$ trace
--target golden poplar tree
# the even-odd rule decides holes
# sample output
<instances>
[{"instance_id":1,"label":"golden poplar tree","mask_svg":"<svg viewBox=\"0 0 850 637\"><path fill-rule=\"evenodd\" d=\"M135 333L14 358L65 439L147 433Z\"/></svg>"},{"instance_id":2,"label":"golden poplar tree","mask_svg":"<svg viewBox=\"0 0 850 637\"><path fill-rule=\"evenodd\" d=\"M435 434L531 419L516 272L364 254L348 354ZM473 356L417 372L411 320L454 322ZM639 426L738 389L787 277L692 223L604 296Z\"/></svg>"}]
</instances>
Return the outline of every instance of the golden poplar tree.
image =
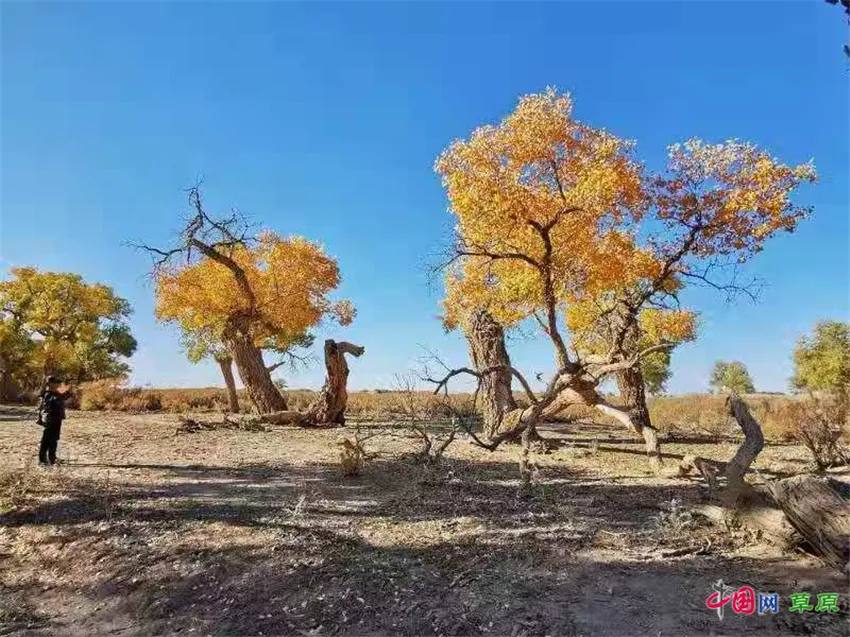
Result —
<instances>
[{"instance_id":1,"label":"golden poplar tree","mask_svg":"<svg viewBox=\"0 0 850 637\"><path fill-rule=\"evenodd\" d=\"M262 348L285 352L303 342L311 329L330 319L347 326L353 319L356 311L349 301L334 301L329 296L341 283L338 263L326 254L320 245L300 237L283 237L269 230L254 236L250 234L248 224L236 214L226 219L213 219L203 208L199 189L190 190L190 202L194 213L177 247L167 250L141 246L155 256L156 314L160 320L178 324L185 333L203 335L207 342L220 343L233 360L250 399L260 413L286 410L286 401L271 379L269 366L263 361Z\"/></svg>"},{"instance_id":2,"label":"golden poplar tree","mask_svg":"<svg viewBox=\"0 0 850 637\"><path fill-rule=\"evenodd\" d=\"M527 392L531 405L512 418L513 426L489 442L491 446L536 424L540 418L576 401L589 404L642 432L651 456L661 458L656 436L651 427L637 427L627 411L608 404L595 388L609 375L634 368L645 356L693 337L693 313L679 307L678 294L689 283L714 286L731 294L750 290L733 275L736 267L761 250L765 241L781 230L791 231L809 210L791 203L790 194L801 182L815 180L813 165L787 166L752 144L733 141L711 145L695 139L670 148L667 170L653 175L635 159L633 144L574 118L572 99L549 88L545 93L525 96L501 124L477 128L468 139L454 141L436 161L456 222L455 241L447 261L447 293L443 309L448 326L462 324L475 308L485 308L505 329L533 320L551 342L556 363L543 392ZM586 329L598 330L604 325L605 345L590 353L581 349L579 340ZM527 389L529 383L517 369L510 372Z\"/></svg>"}]
</instances>

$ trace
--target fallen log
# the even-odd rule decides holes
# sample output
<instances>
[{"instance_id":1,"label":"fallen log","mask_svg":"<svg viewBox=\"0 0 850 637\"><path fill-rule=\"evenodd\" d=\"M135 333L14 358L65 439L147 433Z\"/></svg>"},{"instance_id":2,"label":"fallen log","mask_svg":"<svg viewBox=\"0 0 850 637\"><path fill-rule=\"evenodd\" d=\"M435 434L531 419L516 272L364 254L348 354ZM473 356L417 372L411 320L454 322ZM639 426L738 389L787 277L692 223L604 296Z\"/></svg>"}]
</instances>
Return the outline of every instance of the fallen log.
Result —
<instances>
[{"instance_id":1,"label":"fallen log","mask_svg":"<svg viewBox=\"0 0 850 637\"><path fill-rule=\"evenodd\" d=\"M193 433L197 433L203 431L213 431L223 429L229 429L256 432L262 432L267 431L263 420L249 417L228 417L226 414L223 419L219 421L184 417L180 417L178 426L175 431L175 435Z\"/></svg>"},{"instance_id":2,"label":"fallen log","mask_svg":"<svg viewBox=\"0 0 850 637\"><path fill-rule=\"evenodd\" d=\"M801 475L768 483L768 489L788 520L816 553L820 555L826 562L844 571L849 571L848 564L850 560L850 501L846 497L847 485L828 478L809 475Z\"/></svg>"},{"instance_id":3,"label":"fallen log","mask_svg":"<svg viewBox=\"0 0 850 637\"><path fill-rule=\"evenodd\" d=\"M738 524L763 533L786 549L805 542L812 551L820 556L828 563L846 572L850 572L850 485L828 478L804 475L773 481L754 487L745 482L744 476L765 444L760 425L748 411L746 404L733 392L727 402L731 413L744 432L745 439L730 462L722 463L693 456L685 456L679 469L679 475L684 476L695 470L708 482L710 495L714 491L718 477L726 477L726 487L720 494L721 505L701 505L694 508L695 512L723 525Z\"/></svg>"},{"instance_id":4,"label":"fallen log","mask_svg":"<svg viewBox=\"0 0 850 637\"><path fill-rule=\"evenodd\" d=\"M789 550L800 544L803 538L789 522L785 516L782 510L769 505L757 506L749 506L745 508L733 509L711 504L704 504L693 507L694 512L707 518L716 524L728 528L739 526L757 532L779 546L784 550Z\"/></svg>"}]
</instances>

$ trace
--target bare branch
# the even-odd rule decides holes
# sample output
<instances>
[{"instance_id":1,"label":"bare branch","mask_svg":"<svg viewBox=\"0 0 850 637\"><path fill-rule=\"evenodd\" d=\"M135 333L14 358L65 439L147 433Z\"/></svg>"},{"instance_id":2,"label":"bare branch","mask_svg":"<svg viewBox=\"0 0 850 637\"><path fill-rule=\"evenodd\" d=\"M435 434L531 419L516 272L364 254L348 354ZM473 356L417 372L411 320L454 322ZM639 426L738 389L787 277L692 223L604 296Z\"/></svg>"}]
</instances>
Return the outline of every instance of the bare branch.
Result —
<instances>
[{"instance_id":1,"label":"bare branch","mask_svg":"<svg viewBox=\"0 0 850 637\"><path fill-rule=\"evenodd\" d=\"M585 362L589 364L592 368L588 370L596 379L600 379L605 376L615 372L634 367L639 364L644 357L654 352L673 348L678 344L674 342L664 342L647 347L628 359L605 363L598 367L594 367L597 363L594 361L604 360L604 357L586 357Z\"/></svg>"},{"instance_id":2,"label":"bare branch","mask_svg":"<svg viewBox=\"0 0 850 637\"><path fill-rule=\"evenodd\" d=\"M176 248L169 250L164 250L139 242L125 241L123 244L134 249L149 253L153 262L154 273L163 266L174 256L183 252L184 248Z\"/></svg>"},{"instance_id":3,"label":"bare branch","mask_svg":"<svg viewBox=\"0 0 850 637\"><path fill-rule=\"evenodd\" d=\"M434 395L438 395L440 391L445 389L449 381L454 377L463 374L468 374L480 380L481 376L477 371L466 367L450 370L448 374L441 379L437 379L429 377L423 377L422 379L435 384L436 386L433 392Z\"/></svg>"},{"instance_id":4,"label":"bare branch","mask_svg":"<svg viewBox=\"0 0 850 637\"><path fill-rule=\"evenodd\" d=\"M697 285L713 288L726 294L726 302L731 302L738 296L746 296L753 302L757 301L761 291L766 285L764 280L754 277L743 283L738 282L739 271L736 264L709 262L701 272L686 270L679 271L680 276L695 281ZM712 271L724 268L732 268L732 273L728 281L724 282L711 278Z\"/></svg>"},{"instance_id":5,"label":"bare branch","mask_svg":"<svg viewBox=\"0 0 850 637\"><path fill-rule=\"evenodd\" d=\"M426 375L420 375L421 379L436 385L433 392L436 396L441 390L445 390L447 383L456 376L464 374L472 376L478 379L479 383L476 387L476 398L480 385L480 380L486 375L499 372L507 371L519 381L523 388L527 396L532 403L538 402L538 399L524 375L517 369L512 366L502 365L493 365L480 370L475 370L469 367L453 368L449 368L441 358L427 349L429 356L427 360L432 360L438 363L447 373L443 378L436 379Z\"/></svg>"},{"instance_id":6,"label":"bare branch","mask_svg":"<svg viewBox=\"0 0 850 637\"><path fill-rule=\"evenodd\" d=\"M476 246L467 247L458 245L455 249L456 256L461 257L466 256L487 258L491 260L516 260L524 262L539 270L541 268L541 264L531 257L520 252L499 252Z\"/></svg>"}]
</instances>

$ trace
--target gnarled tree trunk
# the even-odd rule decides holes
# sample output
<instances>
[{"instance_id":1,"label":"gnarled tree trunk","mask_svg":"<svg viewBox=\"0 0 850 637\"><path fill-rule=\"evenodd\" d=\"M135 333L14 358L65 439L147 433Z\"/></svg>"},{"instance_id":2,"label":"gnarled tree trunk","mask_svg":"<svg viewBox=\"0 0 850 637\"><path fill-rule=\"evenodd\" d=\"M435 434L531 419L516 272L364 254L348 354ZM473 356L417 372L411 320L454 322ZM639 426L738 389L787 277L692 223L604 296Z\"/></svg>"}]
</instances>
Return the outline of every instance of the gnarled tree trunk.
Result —
<instances>
[{"instance_id":1,"label":"gnarled tree trunk","mask_svg":"<svg viewBox=\"0 0 850 637\"><path fill-rule=\"evenodd\" d=\"M304 417L304 424L345 424L345 411L347 403L347 379L350 371L344 354L351 354L359 358L364 352L364 348L347 342L336 342L329 339L325 341L324 352L327 375L325 382L319 396L310 407Z\"/></svg>"},{"instance_id":2,"label":"gnarled tree trunk","mask_svg":"<svg viewBox=\"0 0 850 637\"><path fill-rule=\"evenodd\" d=\"M498 366L503 366L505 370L488 373L480 381L478 396L480 402L485 437L491 438L502 431L506 414L516 409L517 405L511 390L512 375L508 369L510 361L504 342L504 330L487 311L482 309L475 312L471 317L465 333L469 346L471 360L476 371Z\"/></svg>"},{"instance_id":3,"label":"gnarled tree trunk","mask_svg":"<svg viewBox=\"0 0 850 637\"><path fill-rule=\"evenodd\" d=\"M245 329L240 329L239 323L231 322L223 332L222 341L236 365L238 373L251 401L260 414L287 410L286 401L272 381L270 373L263 360L261 349L256 347Z\"/></svg>"},{"instance_id":4,"label":"gnarled tree trunk","mask_svg":"<svg viewBox=\"0 0 850 637\"><path fill-rule=\"evenodd\" d=\"M219 365L225 381L227 392L229 413L239 413L239 408L238 395L236 390L235 381L232 370L233 358L224 356L215 358Z\"/></svg>"},{"instance_id":5,"label":"gnarled tree trunk","mask_svg":"<svg viewBox=\"0 0 850 637\"><path fill-rule=\"evenodd\" d=\"M652 426L649 412L646 401L645 385L642 371L639 364L634 367L622 370L616 374L616 380L623 407L627 410L632 421L639 430Z\"/></svg>"},{"instance_id":6,"label":"gnarled tree trunk","mask_svg":"<svg viewBox=\"0 0 850 637\"><path fill-rule=\"evenodd\" d=\"M615 376L621 399L623 403L622 409L628 417L628 421L608 410L608 413L633 430L642 435L646 444L647 452L656 464L661 464L661 454L656 431L652 425L646 401L644 377L639 362L633 366L618 371ZM626 352L632 356L640 350L640 335L636 316L629 308L620 308L614 316L626 330L623 346Z\"/></svg>"},{"instance_id":7,"label":"gnarled tree trunk","mask_svg":"<svg viewBox=\"0 0 850 637\"><path fill-rule=\"evenodd\" d=\"M728 410L744 432L745 438L733 458L727 465L724 472L727 478L729 489L737 490L743 487L744 476L764 446L764 439L761 427L750 413L745 402L733 391L727 400Z\"/></svg>"},{"instance_id":8,"label":"gnarled tree trunk","mask_svg":"<svg viewBox=\"0 0 850 637\"><path fill-rule=\"evenodd\" d=\"M629 410L609 404L597 390L596 381L579 377L574 379L568 388L564 389L558 396L557 400L548 407L543 413L544 418L552 417L571 404L581 404L593 407L602 413L615 419L629 429L638 433L643 437L648 457L653 468L659 469L662 463L661 449L656 430L652 427L642 426L632 418Z\"/></svg>"},{"instance_id":9,"label":"gnarled tree trunk","mask_svg":"<svg viewBox=\"0 0 850 637\"><path fill-rule=\"evenodd\" d=\"M733 392L727 402L731 413L744 432L745 438L732 460L725 464L694 457L686 458L680 469L682 476L695 468L712 482L719 464L728 480L727 488L723 495L725 508L709 505L697 507L696 511L725 525L731 519L750 527L766 532L786 548L802 539L827 562L845 572L850 570L850 484L827 478L804 475L769 482L764 486L749 486L743 478L763 447L764 441L761 426L752 416L743 400ZM780 509L772 507L774 502Z\"/></svg>"}]
</instances>

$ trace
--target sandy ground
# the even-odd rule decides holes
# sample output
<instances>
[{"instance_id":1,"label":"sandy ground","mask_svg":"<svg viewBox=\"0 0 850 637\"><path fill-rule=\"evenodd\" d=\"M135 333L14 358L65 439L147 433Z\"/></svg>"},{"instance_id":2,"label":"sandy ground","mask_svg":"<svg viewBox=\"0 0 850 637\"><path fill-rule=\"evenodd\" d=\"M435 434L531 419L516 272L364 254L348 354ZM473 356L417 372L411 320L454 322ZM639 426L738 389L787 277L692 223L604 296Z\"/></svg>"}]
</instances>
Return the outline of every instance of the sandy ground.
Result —
<instances>
[{"instance_id":1,"label":"sandy ground","mask_svg":"<svg viewBox=\"0 0 850 637\"><path fill-rule=\"evenodd\" d=\"M700 483L651 474L638 442L616 429L593 425L549 432L565 442L557 451L534 458L540 467L531 489L520 488L517 447L506 446L491 454L459 439L438 466L424 465L409 457L416 442L401 435L374 437L365 444L378 455L354 478L340 472L338 440L349 431L278 428L264 432L221 430L177 435L177 416L72 413L63 430L60 468L43 469L33 466L40 430L27 412L2 407L0 415L0 634L39 635L377 635L688 635L848 635L848 584L841 575L802 553L785 554L744 530L717 530L688 511L707 496ZM781 594L781 611L775 615L737 615L727 608L723 621L704 604L716 580ZM800 447L768 446L757 461L755 480L803 470L807 457ZM789 593L840 592L843 613L789 613ZM664 444L668 473L684 452L728 460L736 446L681 440Z\"/></svg>"}]
</instances>

